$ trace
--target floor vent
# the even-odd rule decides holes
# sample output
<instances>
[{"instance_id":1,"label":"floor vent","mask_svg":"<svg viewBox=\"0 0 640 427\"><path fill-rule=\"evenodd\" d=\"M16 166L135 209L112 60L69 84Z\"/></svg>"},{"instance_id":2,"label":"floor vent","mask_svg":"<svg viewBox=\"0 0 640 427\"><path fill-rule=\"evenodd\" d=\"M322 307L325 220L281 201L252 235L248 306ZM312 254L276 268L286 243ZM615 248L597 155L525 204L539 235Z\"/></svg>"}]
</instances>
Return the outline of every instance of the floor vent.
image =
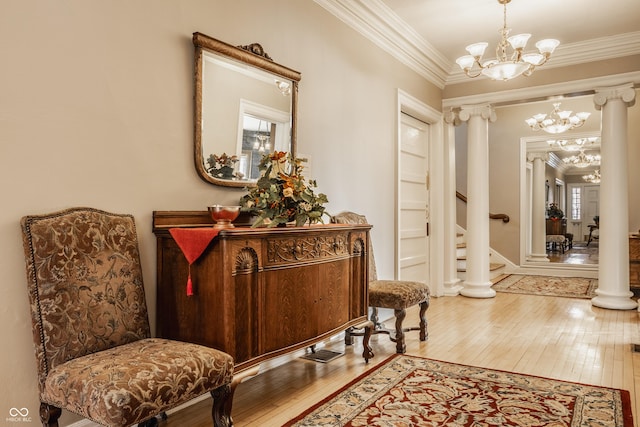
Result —
<instances>
[{"instance_id":1,"label":"floor vent","mask_svg":"<svg viewBox=\"0 0 640 427\"><path fill-rule=\"evenodd\" d=\"M632 352L639 353L640 353L640 344L632 344Z\"/></svg>"},{"instance_id":2,"label":"floor vent","mask_svg":"<svg viewBox=\"0 0 640 427\"><path fill-rule=\"evenodd\" d=\"M302 356L301 358L314 361L323 363L327 363L343 355L345 353L336 352L324 349L320 349Z\"/></svg>"}]
</instances>

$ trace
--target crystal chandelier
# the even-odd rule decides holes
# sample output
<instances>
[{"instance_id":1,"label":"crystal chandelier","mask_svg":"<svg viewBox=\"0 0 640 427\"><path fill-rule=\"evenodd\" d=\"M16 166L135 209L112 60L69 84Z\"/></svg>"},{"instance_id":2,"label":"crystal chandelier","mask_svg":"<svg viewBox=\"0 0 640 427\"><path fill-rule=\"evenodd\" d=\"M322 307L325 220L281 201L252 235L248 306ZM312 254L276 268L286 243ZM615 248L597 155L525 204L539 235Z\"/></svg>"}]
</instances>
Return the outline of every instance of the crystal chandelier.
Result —
<instances>
[{"instance_id":1,"label":"crystal chandelier","mask_svg":"<svg viewBox=\"0 0 640 427\"><path fill-rule=\"evenodd\" d=\"M507 22L506 5L512 0L496 0L504 6L504 21L503 28L499 30L502 38L496 48L496 58L481 62L483 54L489 43L483 42L475 43L465 47L469 54L458 58L456 62L468 77L477 77L482 74L494 80L508 80L521 75L527 76L531 75L535 67L545 64L560 42L554 39L546 39L538 41L535 45L539 53L522 53L531 34L520 34L509 37L511 29L507 28ZM510 55L508 52L510 47L512 51ZM476 65L477 69L473 70Z\"/></svg>"},{"instance_id":2,"label":"crystal chandelier","mask_svg":"<svg viewBox=\"0 0 640 427\"><path fill-rule=\"evenodd\" d=\"M582 177L585 181L596 184L600 183L601 179L600 172L600 170L595 170L593 174L583 175Z\"/></svg>"},{"instance_id":3,"label":"crystal chandelier","mask_svg":"<svg viewBox=\"0 0 640 427\"><path fill-rule=\"evenodd\" d=\"M591 155L585 154L582 149L579 154L562 159L565 164L579 168L583 168L594 165L600 165L601 156L599 154Z\"/></svg>"},{"instance_id":4,"label":"crystal chandelier","mask_svg":"<svg viewBox=\"0 0 640 427\"><path fill-rule=\"evenodd\" d=\"M560 140L548 140L547 142L550 147L557 147L564 151L571 152L583 151L588 143L592 144L598 141L599 137L590 137L588 138L578 138L571 140L566 139Z\"/></svg>"},{"instance_id":5,"label":"crystal chandelier","mask_svg":"<svg viewBox=\"0 0 640 427\"><path fill-rule=\"evenodd\" d=\"M548 115L543 113L537 114L530 118L525 120L526 122L534 131L543 130L548 133L555 134L562 133L568 130L582 126L591 114L588 112L580 112L573 115L571 110L560 110L560 103L553 103L553 111Z\"/></svg>"}]
</instances>

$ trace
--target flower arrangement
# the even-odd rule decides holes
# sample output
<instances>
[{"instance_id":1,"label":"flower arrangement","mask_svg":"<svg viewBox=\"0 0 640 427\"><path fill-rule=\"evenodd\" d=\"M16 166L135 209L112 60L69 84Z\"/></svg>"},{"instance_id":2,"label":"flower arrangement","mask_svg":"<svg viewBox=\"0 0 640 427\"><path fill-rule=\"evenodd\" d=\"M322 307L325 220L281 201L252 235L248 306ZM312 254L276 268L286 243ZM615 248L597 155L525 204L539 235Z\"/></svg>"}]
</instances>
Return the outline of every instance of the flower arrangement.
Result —
<instances>
[{"instance_id":1,"label":"flower arrangement","mask_svg":"<svg viewBox=\"0 0 640 427\"><path fill-rule=\"evenodd\" d=\"M317 185L315 180L306 181L302 174L303 166L307 159L294 158L289 152L276 152L264 155L259 165L260 175L256 186L248 189L248 193L239 200L243 211L254 213L258 215L252 226L257 227L265 224L269 227L279 226L294 221L296 226L302 226L308 223L324 222L321 217L325 214L324 203L328 202L326 195L321 193L316 195L313 190Z\"/></svg>"},{"instance_id":2,"label":"flower arrangement","mask_svg":"<svg viewBox=\"0 0 640 427\"><path fill-rule=\"evenodd\" d=\"M549 219L556 220L564 218L564 214L562 210L559 207L557 203L551 203L548 208L547 211L547 216Z\"/></svg>"},{"instance_id":3,"label":"flower arrangement","mask_svg":"<svg viewBox=\"0 0 640 427\"><path fill-rule=\"evenodd\" d=\"M235 165L238 161L238 157L235 155L228 155L225 153L219 156L212 153L208 158L207 161L208 166L207 170L213 177L229 179L234 177L234 169Z\"/></svg>"}]
</instances>

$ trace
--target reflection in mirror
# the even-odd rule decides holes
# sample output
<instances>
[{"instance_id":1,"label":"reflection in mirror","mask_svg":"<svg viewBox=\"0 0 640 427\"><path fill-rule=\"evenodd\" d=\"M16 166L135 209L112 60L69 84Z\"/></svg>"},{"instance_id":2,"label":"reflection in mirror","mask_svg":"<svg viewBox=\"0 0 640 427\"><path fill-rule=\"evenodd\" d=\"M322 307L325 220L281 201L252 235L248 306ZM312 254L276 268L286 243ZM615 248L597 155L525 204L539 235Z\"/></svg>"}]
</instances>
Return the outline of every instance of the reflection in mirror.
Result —
<instances>
[{"instance_id":1,"label":"reflection in mirror","mask_svg":"<svg viewBox=\"0 0 640 427\"><path fill-rule=\"evenodd\" d=\"M523 183L525 187L521 193L521 205L526 213L526 225L523 237L526 260L523 264L538 263L542 261L584 268L597 268L598 264L597 223L599 218L599 180L592 179L591 175L599 175L600 163L600 133L582 133L555 139L547 138L525 138L521 140L525 157L523 164ZM550 217L557 217L556 225L562 225L562 233L567 239L563 246L550 244L549 234L555 235L559 233L549 231L554 222ZM546 242L546 252L536 250L536 233L544 233L538 237L538 241ZM556 207L561 212L561 216L551 214ZM538 220L545 222L536 226Z\"/></svg>"},{"instance_id":2,"label":"reflection in mirror","mask_svg":"<svg viewBox=\"0 0 640 427\"><path fill-rule=\"evenodd\" d=\"M258 44L240 47L235 47L199 33L194 33L193 40L195 48L195 166L201 178L213 184L235 187L253 186L259 176L258 166L263 155L275 150L295 153L297 90L300 73L273 62Z\"/></svg>"}]
</instances>

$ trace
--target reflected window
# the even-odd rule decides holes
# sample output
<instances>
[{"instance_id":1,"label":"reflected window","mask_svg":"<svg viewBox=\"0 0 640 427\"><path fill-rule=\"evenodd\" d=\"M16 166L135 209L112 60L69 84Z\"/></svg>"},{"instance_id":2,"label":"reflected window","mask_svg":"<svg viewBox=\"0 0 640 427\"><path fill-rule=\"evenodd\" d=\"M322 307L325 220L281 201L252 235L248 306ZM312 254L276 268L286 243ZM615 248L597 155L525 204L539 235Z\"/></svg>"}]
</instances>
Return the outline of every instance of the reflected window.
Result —
<instances>
[{"instance_id":1,"label":"reflected window","mask_svg":"<svg viewBox=\"0 0 640 427\"><path fill-rule=\"evenodd\" d=\"M581 220L581 206L582 202L581 197L581 187L573 187L571 191L571 219L575 221Z\"/></svg>"}]
</instances>

